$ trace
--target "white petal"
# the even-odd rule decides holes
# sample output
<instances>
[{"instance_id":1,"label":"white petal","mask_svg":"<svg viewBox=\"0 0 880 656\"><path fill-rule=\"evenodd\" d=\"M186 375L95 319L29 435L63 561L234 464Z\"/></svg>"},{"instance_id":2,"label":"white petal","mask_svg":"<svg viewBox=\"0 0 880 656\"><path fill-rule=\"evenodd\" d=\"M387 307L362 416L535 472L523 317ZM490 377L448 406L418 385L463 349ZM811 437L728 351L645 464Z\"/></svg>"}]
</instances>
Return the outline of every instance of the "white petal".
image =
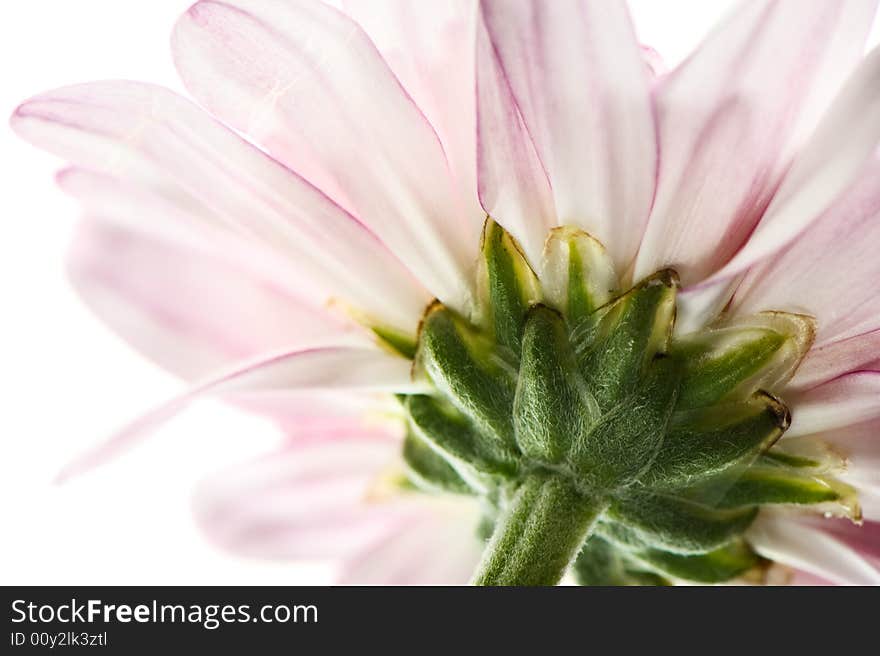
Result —
<instances>
[{"instance_id":1,"label":"white petal","mask_svg":"<svg viewBox=\"0 0 880 656\"><path fill-rule=\"evenodd\" d=\"M709 280L709 284L730 278L786 246L827 210L850 185L854 183L875 151L880 140L880 47L871 52L849 78L810 138L791 166L759 224L741 251Z\"/></svg>"},{"instance_id":2,"label":"white petal","mask_svg":"<svg viewBox=\"0 0 880 656\"><path fill-rule=\"evenodd\" d=\"M78 226L69 256L68 269L73 284L89 308L141 353L177 375L192 379L241 360L284 349L353 342L368 343L363 331L283 286L238 256L239 252L181 247L179 243L137 233L105 220L85 220Z\"/></svg>"},{"instance_id":3,"label":"white petal","mask_svg":"<svg viewBox=\"0 0 880 656\"><path fill-rule=\"evenodd\" d=\"M474 94L474 54L472 48L463 46L473 43L476 12L476 0L446 0L442 2L424 2L416 4L409 0L348 0L342 3L344 11L357 20L374 42L397 77L437 131L450 163L465 210L477 224L483 223L484 213L478 202L476 183L476 124Z\"/></svg>"},{"instance_id":4,"label":"white petal","mask_svg":"<svg viewBox=\"0 0 880 656\"><path fill-rule=\"evenodd\" d=\"M856 551L831 535L793 517L787 517L783 514L762 513L748 531L747 538L757 552L767 558L840 584L849 585L880 585L880 571Z\"/></svg>"},{"instance_id":5,"label":"white petal","mask_svg":"<svg viewBox=\"0 0 880 656\"><path fill-rule=\"evenodd\" d=\"M678 269L686 285L692 285L721 267L746 241L762 215L788 165L793 144L815 123L815 115L858 59L876 6L875 0L788 2L755 0L744 4L710 35L697 51L674 71L663 78L656 91L660 160L656 197L634 274L637 280L667 265ZM822 209L840 187L823 202L815 195ZM858 135L851 129L853 140L868 137L868 133ZM855 120L855 112L849 109L846 120ZM876 93L864 89L860 95L870 97ZM854 109L861 112L862 97Z\"/></svg>"},{"instance_id":6,"label":"white petal","mask_svg":"<svg viewBox=\"0 0 880 656\"><path fill-rule=\"evenodd\" d=\"M374 349L347 347L332 347L282 353L242 366L192 387L189 391L147 413L71 463L59 476L63 480L98 465L134 444L195 401L207 397L226 399L264 402L267 398L283 399L285 395L304 390L341 390L359 392L415 393L421 390L411 382L409 360Z\"/></svg>"},{"instance_id":7,"label":"white petal","mask_svg":"<svg viewBox=\"0 0 880 656\"><path fill-rule=\"evenodd\" d=\"M786 396L786 401L792 412L792 423L786 434L786 438L821 432L862 422L880 416L880 371L872 371L868 370L849 373L805 391Z\"/></svg>"},{"instance_id":8,"label":"white petal","mask_svg":"<svg viewBox=\"0 0 880 656\"><path fill-rule=\"evenodd\" d=\"M579 226L606 245L620 271L626 270L635 253L652 200L656 161L655 133L649 94L650 79L624 3L575 0L504 2L484 0L480 6L490 46L478 45L478 67L481 72L497 65L501 77L509 86L509 95L495 91L488 97L502 107L488 107L490 120L508 125L505 143L527 132L550 181L559 224ZM481 154L495 145L487 139L483 144L484 120L480 117L480 153L487 161L480 168L494 167L486 183L497 187L521 183L517 175L504 176L511 168L501 168L505 156L530 157L529 146L502 143L502 153ZM481 192L492 199L517 193L485 188L481 177ZM486 76L488 83L501 87L494 73ZM524 129L516 130L517 111ZM504 224L505 218L500 212L496 218Z\"/></svg>"},{"instance_id":9,"label":"white petal","mask_svg":"<svg viewBox=\"0 0 880 656\"><path fill-rule=\"evenodd\" d=\"M810 350L789 384L790 388L798 390L808 389L847 373L859 370L880 370L880 328L863 334L839 340Z\"/></svg>"},{"instance_id":10,"label":"white petal","mask_svg":"<svg viewBox=\"0 0 880 656\"><path fill-rule=\"evenodd\" d=\"M320 289L324 294L356 305L378 322L413 332L429 297L408 272L369 230L308 183L206 115L191 103L161 87L129 82L103 82L64 88L35 97L18 108L11 123L21 136L81 166L124 179L152 194L159 194L199 219L205 230L223 231L247 238L288 261L303 281Z\"/></svg>"},{"instance_id":11,"label":"white petal","mask_svg":"<svg viewBox=\"0 0 880 656\"><path fill-rule=\"evenodd\" d=\"M385 468L399 455L399 441L380 434L361 434L354 430L340 436L332 436L317 430L307 438L291 442L285 448L218 474L203 482L196 493L194 504L197 521L210 538L224 548L249 556L285 559L321 559L349 558L391 532L406 517L389 504L369 501L369 492Z\"/></svg>"},{"instance_id":12,"label":"white petal","mask_svg":"<svg viewBox=\"0 0 880 656\"><path fill-rule=\"evenodd\" d=\"M395 532L359 554L346 563L338 583L347 584L417 585L441 584L452 585L465 585L471 577L478 564L482 545L475 535L479 517L477 505L469 500L452 500L423 497L411 501L420 505L420 514L401 524Z\"/></svg>"},{"instance_id":13,"label":"white petal","mask_svg":"<svg viewBox=\"0 0 880 656\"><path fill-rule=\"evenodd\" d=\"M228 2L198 2L178 21L173 38L174 57L184 82L195 97L222 120L252 137L285 164L322 189L365 222L438 298L455 307L462 307L470 280L468 275L478 244L479 225L461 211L443 148L430 123L411 100L361 28L347 16L320 3L297 0L282 3L263 0L236 0Z\"/></svg>"},{"instance_id":14,"label":"white petal","mask_svg":"<svg viewBox=\"0 0 880 656\"><path fill-rule=\"evenodd\" d=\"M880 329L880 289L876 283L880 278L880 258L876 255L880 242L880 160L875 159L854 185L784 250L748 273L739 287L734 298L734 311L746 314L768 309L789 310L810 314L818 319L817 346Z\"/></svg>"}]
</instances>

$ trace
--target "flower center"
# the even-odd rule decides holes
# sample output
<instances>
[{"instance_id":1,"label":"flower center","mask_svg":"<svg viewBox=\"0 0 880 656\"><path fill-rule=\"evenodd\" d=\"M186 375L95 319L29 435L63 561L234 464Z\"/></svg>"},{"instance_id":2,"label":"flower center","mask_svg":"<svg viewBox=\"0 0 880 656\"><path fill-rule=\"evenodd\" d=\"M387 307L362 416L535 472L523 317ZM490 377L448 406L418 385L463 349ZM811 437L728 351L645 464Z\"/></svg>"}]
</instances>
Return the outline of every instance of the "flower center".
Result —
<instances>
[{"instance_id":1,"label":"flower center","mask_svg":"<svg viewBox=\"0 0 880 656\"><path fill-rule=\"evenodd\" d=\"M671 270L662 270L623 291L602 245L584 232L568 228L554 229L547 239L540 281L509 234L489 218L483 233L476 308L467 318L436 302L425 312L415 352L415 374L429 384L432 393L400 397L410 425L403 452L410 481L424 491L476 495L486 508L481 530L490 541L475 581L484 584L554 584L571 567L582 584L639 584L683 580L716 583L745 575L766 565L750 548L744 533L765 504L790 504L853 509L853 491L824 472L822 462L784 450L776 443L791 421L785 402L773 395L789 379L812 342L813 322L809 317L775 311L718 323L698 332L676 337L673 332L679 277Z\"/></svg>"}]
</instances>

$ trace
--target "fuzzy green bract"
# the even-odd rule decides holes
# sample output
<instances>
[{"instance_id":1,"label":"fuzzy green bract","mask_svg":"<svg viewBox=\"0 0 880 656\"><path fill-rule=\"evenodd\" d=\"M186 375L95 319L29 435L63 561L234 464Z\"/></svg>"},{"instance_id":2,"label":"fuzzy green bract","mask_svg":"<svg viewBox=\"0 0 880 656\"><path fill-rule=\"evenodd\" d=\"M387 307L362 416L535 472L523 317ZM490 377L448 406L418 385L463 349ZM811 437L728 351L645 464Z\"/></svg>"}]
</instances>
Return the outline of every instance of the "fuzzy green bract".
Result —
<instances>
[{"instance_id":1,"label":"fuzzy green bract","mask_svg":"<svg viewBox=\"0 0 880 656\"><path fill-rule=\"evenodd\" d=\"M809 317L772 311L734 321L723 321L693 334L673 337L678 279L673 270L663 270L622 290L602 245L587 234L567 227L549 234L539 279L509 234L489 218L483 231L477 306L467 318L436 302L424 315L414 356L414 374L429 384L430 393L400 397L409 421L403 455L412 484L429 493L478 495L487 509L480 529L490 538L474 582L489 585L553 585L569 570L580 583L602 585L665 584L671 581L720 582L758 572L763 564L743 535L765 504L847 504L851 491L833 478L774 446L792 419L783 401L772 394L788 380L812 342L813 322Z\"/></svg>"}]
</instances>

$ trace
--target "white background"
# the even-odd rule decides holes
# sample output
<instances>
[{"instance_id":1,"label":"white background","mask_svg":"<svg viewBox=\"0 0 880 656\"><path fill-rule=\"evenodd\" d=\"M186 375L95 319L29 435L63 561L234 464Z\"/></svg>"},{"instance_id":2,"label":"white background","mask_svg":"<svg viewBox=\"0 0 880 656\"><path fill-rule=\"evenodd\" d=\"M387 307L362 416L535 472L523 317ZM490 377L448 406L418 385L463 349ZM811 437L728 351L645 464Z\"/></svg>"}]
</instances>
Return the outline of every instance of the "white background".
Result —
<instances>
[{"instance_id":1,"label":"white background","mask_svg":"<svg viewBox=\"0 0 880 656\"><path fill-rule=\"evenodd\" d=\"M204 404L172 424L141 448L80 479L61 486L51 483L56 472L76 453L148 407L181 389L181 384L132 352L84 309L66 283L63 272L65 248L78 210L53 184L52 175L61 162L20 142L4 124L0 132L0 215L3 236L0 240L0 386L0 584L253 584L321 582L326 575L321 568L243 560L218 551L203 540L191 522L190 492L201 476L270 446L274 437L268 424L215 405ZM0 112L8 116L22 99L53 87L95 79L126 78L157 82L180 90L169 53L168 36L175 19L191 3L187 0L43 0L9 3L0 22ZM726 0L637 0L631 4L640 38L655 47L670 65L681 59L730 3Z\"/></svg>"}]
</instances>

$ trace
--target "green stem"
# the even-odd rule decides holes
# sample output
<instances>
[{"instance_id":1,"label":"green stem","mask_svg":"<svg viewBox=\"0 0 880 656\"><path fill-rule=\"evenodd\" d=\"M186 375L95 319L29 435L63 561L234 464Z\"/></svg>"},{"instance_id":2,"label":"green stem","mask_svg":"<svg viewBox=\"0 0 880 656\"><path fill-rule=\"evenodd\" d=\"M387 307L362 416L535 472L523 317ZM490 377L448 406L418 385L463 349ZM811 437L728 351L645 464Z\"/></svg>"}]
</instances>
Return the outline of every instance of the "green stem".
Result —
<instances>
[{"instance_id":1,"label":"green stem","mask_svg":"<svg viewBox=\"0 0 880 656\"><path fill-rule=\"evenodd\" d=\"M597 519L605 509L605 504L583 495L562 477L549 475L535 475L527 478L514 495L511 504L499 521L483 555L482 561L472 582L477 586L546 586L558 584L590 534Z\"/></svg>"}]
</instances>

